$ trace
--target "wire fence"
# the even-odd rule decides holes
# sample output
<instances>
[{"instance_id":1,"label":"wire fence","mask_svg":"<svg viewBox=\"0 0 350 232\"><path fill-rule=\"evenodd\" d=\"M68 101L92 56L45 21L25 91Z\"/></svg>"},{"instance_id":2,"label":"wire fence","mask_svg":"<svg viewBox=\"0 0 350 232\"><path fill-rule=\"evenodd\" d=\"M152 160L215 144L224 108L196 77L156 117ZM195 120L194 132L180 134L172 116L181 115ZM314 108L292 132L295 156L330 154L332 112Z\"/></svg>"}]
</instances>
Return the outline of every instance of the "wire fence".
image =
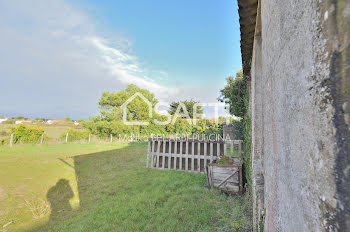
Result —
<instances>
[{"instance_id":1,"label":"wire fence","mask_svg":"<svg viewBox=\"0 0 350 232\"><path fill-rule=\"evenodd\" d=\"M26 143L19 141L21 140L15 141L14 139L15 137L13 133L9 136L9 142L1 145L5 146L14 147L15 145L30 144L36 144L40 145L47 144L53 144L74 143L83 143L87 144L96 143L106 143L121 142L120 138L115 138L112 134L108 137L100 137L92 134L88 134L88 137L80 139L71 138L69 133L66 133L66 134L62 140L61 136L60 138L53 138L47 137L46 138L45 133L41 135L40 140L39 138L37 142Z\"/></svg>"}]
</instances>

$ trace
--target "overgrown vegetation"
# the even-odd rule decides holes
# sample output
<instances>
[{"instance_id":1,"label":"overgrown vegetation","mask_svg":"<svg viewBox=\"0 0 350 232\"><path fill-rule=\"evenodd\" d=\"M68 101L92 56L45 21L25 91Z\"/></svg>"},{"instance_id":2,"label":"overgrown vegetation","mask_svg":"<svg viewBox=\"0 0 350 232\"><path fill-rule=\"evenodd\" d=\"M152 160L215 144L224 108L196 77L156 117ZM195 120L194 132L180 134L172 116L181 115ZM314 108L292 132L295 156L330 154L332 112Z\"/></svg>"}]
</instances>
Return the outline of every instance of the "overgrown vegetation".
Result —
<instances>
[{"instance_id":1,"label":"overgrown vegetation","mask_svg":"<svg viewBox=\"0 0 350 232\"><path fill-rule=\"evenodd\" d=\"M219 164L233 164L233 162L231 158L232 157L226 156L221 156L219 160L216 162Z\"/></svg>"},{"instance_id":2,"label":"overgrown vegetation","mask_svg":"<svg viewBox=\"0 0 350 232\"><path fill-rule=\"evenodd\" d=\"M236 77L228 77L226 86L220 92L221 94L219 98L220 101L230 104L230 113L234 115L242 118L243 126L242 130L244 145L245 174L246 180L250 188L251 186L251 121L249 109L249 98L247 78L243 77L243 70L239 70L236 74Z\"/></svg>"},{"instance_id":3,"label":"overgrown vegetation","mask_svg":"<svg viewBox=\"0 0 350 232\"><path fill-rule=\"evenodd\" d=\"M244 96L243 95L246 109L245 110L245 114L243 118L244 132L243 130L244 142L244 161L245 159L244 169L246 180L249 188L251 189L252 183L251 184L252 179L252 175L251 156L251 147L252 141L251 136L251 121L249 109L249 98L248 91Z\"/></svg>"},{"instance_id":4,"label":"overgrown vegetation","mask_svg":"<svg viewBox=\"0 0 350 232\"><path fill-rule=\"evenodd\" d=\"M203 119L197 121L197 125L190 124L184 119L177 119L174 125L170 124L166 125L156 125L153 121L149 121L149 125L134 126L130 125L125 125L122 120L107 121L95 118L85 123L84 122L84 127L94 134L100 137L107 137L111 134L114 136L132 135L143 137L148 137L156 135L169 136L173 135L190 136L194 134L204 135L208 135L212 134L217 135L222 135L222 123L224 119L220 120L217 126L213 120Z\"/></svg>"},{"instance_id":5,"label":"overgrown vegetation","mask_svg":"<svg viewBox=\"0 0 350 232\"><path fill-rule=\"evenodd\" d=\"M248 103L245 101L245 97L247 94L247 82L245 78L243 77L243 73L242 69L236 73L236 77L231 76L226 79L227 83L224 89L220 90L220 96L218 99L219 101L224 102L230 104L230 106L229 110L231 114L242 118L246 115L247 109L246 104Z\"/></svg>"},{"instance_id":6,"label":"overgrown vegetation","mask_svg":"<svg viewBox=\"0 0 350 232\"><path fill-rule=\"evenodd\" d=\"M27 126L22 124L15 127L11 127L10 130L10 134L13 134L13 142L14 144L21 143L33 143L31 144L37 143L40 141L41 137L44 133L44 129L40 127L36 126Z\"/></svg>"},{"instance_id":7,"label":"overgrown vegetation","mask_svg":"<svg viewBox=\"0 0 350 232\"><path fill-rule=\"evenodd\" d=\"M68 131L64 133L60 136L60 140L65 140L66 138L67 132L68 134L68 142L79 141L83 140L87 140L89 136L89 132L85 130L83 130L69 129Z\"/></svg>"}]
</instances>

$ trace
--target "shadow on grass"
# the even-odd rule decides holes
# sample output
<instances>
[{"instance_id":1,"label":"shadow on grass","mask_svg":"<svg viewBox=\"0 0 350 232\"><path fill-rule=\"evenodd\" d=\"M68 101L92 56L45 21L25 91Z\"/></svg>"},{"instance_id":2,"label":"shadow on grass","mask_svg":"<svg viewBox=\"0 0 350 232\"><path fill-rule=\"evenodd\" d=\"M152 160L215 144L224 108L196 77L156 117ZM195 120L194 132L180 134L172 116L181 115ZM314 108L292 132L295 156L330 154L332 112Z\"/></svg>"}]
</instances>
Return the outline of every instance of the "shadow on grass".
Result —
<instances>
[{"instance_id":1,"label":"shadow on grass","mask_svg":"<svg viewBox=\"0 0 350 232\"><path fill-rule=\"evenodd\" d=\"M205 175L178 171L163 171L145 168L147 145L134 143L122 148L113 150L76 156L73 159L80 204L79 208L75 210L70 209L69 200L72 196L70 187L66 186L67 182L60 181L50 189L47 195L52 209L50 220L44 225L34 228L30 231L132 231L251 231L250 219L249 205L240 197L229 197L215 190L209 190L206 186ZM49 192L57 193L62 196L56 199L54 193L51 201L49 197ZM58 201L57 205L50 202ZM60 213L52 212L56 210Z\"/></svg>"},{"instance_id":2,"label":"shadow on grass","mask_svg":"<svg viewBox=\"0 0 350 232\"><path fill-rule=\"evenodd\" d=\"M47 199L50 204L50 216L48 222L44 225L39 226L29 229L28 232L41 231L56 231L57 225L62 224L68 219L79 216L80 212L90 205L93 205L95 201L101 198L101 196L108 192L116 185L111 182L116 182L116 172L112 172L121 165L123 159L130 160L140 158L140 154L146 151L142 144L136 144L132 145L127 145L126 147L94 153L80 155L72 157L74 161L74 167L62 159L58 159L70 167L74 168L77 184L80 205L79 209L73 210L69 201L75 196L68 180L64 179L60 179L56 184L49 189L46 195ZM135 154L128 157L124 156L131 153L135 150Z\"/></svg>"},{"instance_id":3,"label":"shadow on grass","mask_svg":"<svg viewBox=\"0 0 350 232\"><path fill-rule=\"evenodd\" d=\"M50 203L51 212L50 216L49 223L53 222L64 215L65 214L72 211L72 208L70 204L69 200L74 197L74 194L72 189L69 184L69 181L65 179L60 179L56 184L55 186L51 187L47 193L47 198Z\"/></svg>"}]
</instances>

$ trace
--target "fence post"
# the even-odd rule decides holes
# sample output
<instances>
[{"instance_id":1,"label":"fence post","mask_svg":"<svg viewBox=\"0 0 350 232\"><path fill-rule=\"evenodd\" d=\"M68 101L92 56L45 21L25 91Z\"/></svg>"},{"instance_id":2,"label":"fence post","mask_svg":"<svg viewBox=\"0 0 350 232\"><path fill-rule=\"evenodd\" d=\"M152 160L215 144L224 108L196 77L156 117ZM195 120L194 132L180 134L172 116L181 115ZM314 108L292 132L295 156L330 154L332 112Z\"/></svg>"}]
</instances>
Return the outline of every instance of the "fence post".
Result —
<instances>
[{"instance_id":1,"label":"fence post","mask_svg":"<svg viewBox=\"0 0 350 232\"><path fill-rule=\"evenodd\" d=\"M242 157L243 152L242 151L242 140L240 140L238 150L239 148L239 157Z\"/></svg>"},{"instance_id":2,"label":"fence post","mask_svg":"<svg viewBox=\"0 0 350 232\"><path fill-rule=\"evenodd\" d=\"M66 135L66 143L68 143L68 132Z\"/></svg>"},{"instance_id":3,"label":"fence post","mask_svg":"<svg viewBox=\"0 0 350 232\"><path fill-rule=\"evenodd\" d=\"M186 158L185 161L185 171L188 171L188 161L189 147L189 143L187 138L186 143L185 158Z\"/></svg>"},{"instance_id":4,"label":"fence post","mask_svg":"<svg viewBox=\"0 0 350 232\"><path fill-rule=\"evenodd\" d=\"M170 138L169 141L169 147L168 154L169 152L168 163L168 168L170 171L171 167L171 157L172 143Z\"/></svg>"},{"instance_id":5,"label":"fence post","mask_svg":"<svg viewBox=\"0 0 350 232\"><path fill-rule=\"evenodd\" d=\"M41 138L40 144L42 145L43 143L44 137L44 133L43 135L42 133Z\"/></svg>"},{"instance_id":6,"label":"fence post","mask_svg":"<svg viewBox=\"0 0 350 232\"><path fill-rule=\"evenodd\" d=\"M11 134L10 141L10 147L14 146L13 145L13 134Z\"/></svg>"},{"instance_id":7,"label":"fence post","mask_svg":"<svg viewBox=\"0 0 350 232\"><path fill-rule=\"evenodd\" d=\"M159 139L157 141L157 146L156 161L156 168L159 168L159 164L160 152L160 145L161 143Z\"/></svg>"},{"instance_id":8,"label":"fence post","mask_svg":"<svg viewBox=\"0 0 350 232\"><path fill-rule=\"evenodd\" d=\"M163 147L162 162L162 169L166 168L165 167L165 154L166 142L167 141L163 140Z\"/></svg>"},{"instance_id":9,"label":"fence post","mask_svg":"<svg viewBox=\"0 0 350 232\"><path fill-rule=\"evenodd\" d=\"M89 136L88 141L90 145L91 139L91 134L89 134Z\"/></svg>"},{"instance_id":10,"label":"fence post","mask_svg":"<svg viewBox=\"0 0 350 232\"><path fill-rule=\"evenodd\" d=\"M192 154L191 157L191 172L194 172L194 157L195 153L194 155L195 142L193 141L192 140L191 151L192 149L191 154Z\"/></svg>"},{"instance_id":11,"label":"fence post","mask_svg":"<svg viewBox=\"0 0 350 232\"><path fill-rule=\"evenodd\" d=\"M183 154L183 142L180 138L180 149L179 164L179 169L182 170L182 166Z\"/></svg>"},{"instance_id":12,"label":"fence post","mask_svg":"<svg viewBox=\"0 0 350 232\"><path fill-rule=\"evenodd\" d=\"M200 172L200 162L201 164L200 151L201 144L198 140L197 149L197 156L198 154L197 161L197 171Z\"/></svg>"},{"instance_id":13,"label":"fence post","mask_svg":"<svg viewBox=\"0 0 350 232\"><path fill-rule=\"evenodd\" d=\"M113 135L111 133L110 135L110 140L111 144L113 140Z\"/></svg>"},{"instance_id":14,"label":"fence post","mask_svg":"<svg viewBox=\"0 0 350 232\"><path fill-rule=\"evenodd\" d=\"M208 143L204 142L204 172L206 172L207 164L207 144Z\"/></svg>"},{"instance_id":15,"label":"fence post","mask_svg":"<svg viewBox=\"0 0 350 232\"><path fill-rule=\"evenodd\" d=\"M234 157L234 140L232 140L230 141L231 147L231 156Z\"/></svg>"},{"instance_id":16,"label":"fence post","mask_svg":"<svg viewBox=\"0 0 350 232\"><path fill-rule=\"evenodd\" d=\"M152 138L151 143L152 143L151 158L151 168L154 168L154 162L155 148L155 142Z\"/></svg>"},{"instance_id":17,"label":"fence post","mask_svg":"<svg viewBox=\"0 0 350 232\"><path fill-rule=\"evenodd\" d=\"M147 158L147 162L146 167L149 168L149 161L151 150L151 141L148 141L148 145Z\"/></svg>"},{"instance_id":18,"label":"fence post","mask_svg":"<svg viewBox=\"0 0 350 232\"><path fill-rule=\"evenodd\" d=\"M174 170L177 170L177 139L176 137L174 144Z\"/></svg>"}]
</instances>

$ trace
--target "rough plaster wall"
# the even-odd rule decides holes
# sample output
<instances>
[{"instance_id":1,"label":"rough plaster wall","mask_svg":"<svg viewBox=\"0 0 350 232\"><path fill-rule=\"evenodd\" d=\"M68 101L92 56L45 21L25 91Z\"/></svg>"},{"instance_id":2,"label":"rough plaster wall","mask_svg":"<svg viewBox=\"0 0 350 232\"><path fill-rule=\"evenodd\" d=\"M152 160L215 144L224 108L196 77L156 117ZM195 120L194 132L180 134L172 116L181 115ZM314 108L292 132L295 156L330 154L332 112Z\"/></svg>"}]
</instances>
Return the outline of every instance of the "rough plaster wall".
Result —
<instances>
[{"instance_id":1,"label":"rough plaster wall","mask_svg":"<svg viewBox=\"0 0 350 232\"><path fill-rule=\"evenodd\" d=\"M259 172L259 162L264 165L265 188L264 198L266 211L265 224L265 231L333 231L338 227L342 232L346 225L337 218L342 206L343 210L348 211L346 202L339 206L339 202L345 199L347 192L339 194L339 181L337 182L336 166L340 156L344 162L348 162L347 153L349 136L342 140L343 136L348 136L348 127L344 128L343 124L336 125L335 118L342 116L342 121L347 114L337 113L336 99L340 90L331 86L337 84L340 80L330 81L333 50L338 49L322 25L328 20L325 13L329 8L328 17L335 14L331 11L332 3L325 4L320 1L298 0L261 0L262 36L262 66L261 75L256 75L254 64L255 56L252 61L252 84L253 166L258 167L252 172ZM349 171L338 174L343 177L341 185L349 179ZM342 127L341 142L337 137L338 127ZM259 156L263 158L262 163L253 156ZM344 165L340 167L346 171L348 166ZM346 36L345 41L350 41ZM340 101L340 105L345 102Z\"/></svg>"},{"instance_id":2,"label":"rough plaster wall","mask_svg":"<svg viewBox=\"0 0 350 232\"><path fill-rule=\"evenodd\" d=\"M255 231L260 231L261 220L263 220L264 214L264 153L263 149L264 139L264 126L263 122L264 118L263 112L264 106L264 100L262 97L262 93L264 90L262 84L262 71L261 48L261 36L256 34L255 38L251 72L252 100L252 117L252 174L253 178L252 180L253 202L253 216L254 214L253 221Z\"/></svg>"}]
</instances>

